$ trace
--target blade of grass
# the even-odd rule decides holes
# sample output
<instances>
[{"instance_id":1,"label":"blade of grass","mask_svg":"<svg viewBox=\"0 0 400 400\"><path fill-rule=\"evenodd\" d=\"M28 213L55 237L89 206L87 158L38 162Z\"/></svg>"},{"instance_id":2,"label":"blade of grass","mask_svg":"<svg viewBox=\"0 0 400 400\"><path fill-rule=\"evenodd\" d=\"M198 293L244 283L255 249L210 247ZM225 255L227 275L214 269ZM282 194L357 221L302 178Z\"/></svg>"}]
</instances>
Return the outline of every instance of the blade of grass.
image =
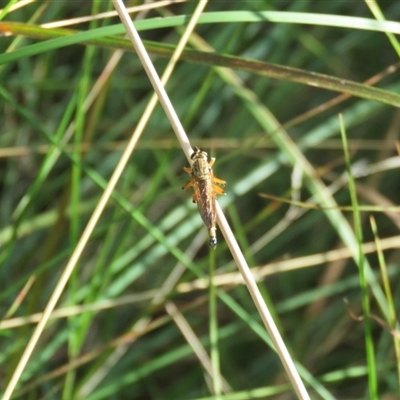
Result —
<instances>
[{"instance_id":1,"label":"blade of grass","mask_svg":"<svg viewBox=\"0 0 400 400\"><path fill-rule=\"evenodd\" d=\"M385 21L385 18L376 0L366 1L364 0L366 4L369 8L371 12L378 21ZM393 33L389 32L385 32L389 40L397 54L399 58L400 56L400 45L396 37Z\"/></svg>"},{"instance_id":2,"label":"blade of grass","mask_svg":"<svg viewBox=\"0 0 400 400\"><path fill-rule=\"evenodd\" d=\"M357 242L358 252L357 262L359 271L359 276L361 292L361 296L364 318L365 340L369 380L368 378L369 390L369 397L372 399L378 399L377 375L372 332L371 326L370 309L367 275L365 258L362 247L363 241L363 237L361 219L358 202L356 186L351 171L351 164L344 123L342 116L340 114L339 118L345 158L348 175L349 189L352 203L354 210L353 214L354 218L354 223Z\"/></svg>"},{"instance_id":3,"label":"blade of grass","mask_svg":"<svg viewBox=\"0 0 400 400\"><path fill-rule=\"evenodd\" d=\"M77 90L77 104L75 118L75 134L73 140L73 153L76 159L81 161L82 157L82 153L80 150L80 145L83 141L86 127L86 118L85 103L90 91L90 82L93 71L94 64L95 50L94 46L88 46L85 50L85 54L83 60L82 72ZM71 177L71 187L70 191L71 197L71 206L72 216L70 220L70 242L74 245L79 242L79 235L81 231L81 220L79 210L81 206L81 183L83 176L83 170L80 162L72 164ZM86 337L85 332L81 329L71 329L71 333L68 336L68 356L71 361L78 357ZM76 370L72 369L65 375L62 393L62 400L70 399L73 395L74 385L76 377ZM75 300L79 287L78 274L74 273L69 281L68 294L70 304L76 304ZM92 13L97 14L100 3L96 2L92 4ZM93 30L97 25L97 21L91 21L89 27ZM69 320L70 325L74 326L75 319L72 316Z\"/></svg>"},{"instance_id":4,"label":"blade of grass","mask_svg":"<svg viewBox=\"0 0 400 400\"><path fill-rule=\"evenodd\" d=\"M96 13L95 15L91 15L75 18L71 18L60 21L55 21L50 23L46 23L41 25L42 27L51 28L53 27L56 28L63 26L69 26L83 23L101 19L111 18L116 16L119 14L115 11L106 11L108 12ZM185 2L188 0L164 0L160 1L155 1L151 3L144 3L137 6L128 7L127 9L129 13L135 13L152 10L157 8L179 3Z\"/></svg>"},{"instance_id":5,"label":"blade of grass","mask_svg":"<svg viewBox=\"0 0 400 400\"><path fill-rule=\"evenodd\" d=\"M188 343L191 347L196 355L201 364L213 382L217 379L219 380L218 385L221 385L220 390L222 390L222 385L225 393L230 391L230 387L224 378L220 376L220 370L215 371L213 361L209 357L205 349L193 330L185 319L183 315L178 310L174 303L169 302L164 306L169 315L171 316ZM217 371L218 377L214 376ZM211 346L212 346L211 340L210 342Z\"/></svg>"},{"instance_id":6,"label":"blade of grass","mask_svg":"<svg viewBox=\"0 0 400 400\"><path fill-rule=\"evenodd\" d=\"M222 388L221 383L220 360L218 344L219 339L218 336L218 324L217 291L212 282L215 274L216 252L209 252L209 280L210 278L209 287L209 333L210 337L212 372L213 392L217 400L221 398Z\"/></svg>"},{"instance_id":7,"label":"blade of grass","mask_svg":"<svg viewBox=\"0 0 400 400\"><path fill-rule=\"evenodd\" d=\"M14 6L16 2L17 4L17 0L10 0L4 7L4 8L0 10L0 20L1 20L7 15L9 11L11 11L13 6Z\"/></svg>"},{"instance_id":8,"label":"blade of grass","mask_svg":"<svg viewBox=\"0 0 400 400\"><path fill-rule=\"evenodd\" d=\"M13 315L14 315L27 295L35 280L35 276L31 276L27 281L22 289L19 293L18 295L5 314L1 319L2 320L9 319Z\"/></svg>"},{"instance_id":9,"label":"blade of grass","mask_svg":"<svg viewBox=\"0 0 400 400\"><path fill-rule=\"evenodd\" d=\"M373 19L340 15L335 15L315 13L292 12L282 11L267 11L255 12L242 10L238 11L208 12L203 14L199 19L198 24L253 22L259 22L282 23L338 27L348 29L355 29L397 34L400 34L400 23L395 21L377 21ZM189 19L188 14L164 18L154 18L136 22L135 25L138 31L142 30L172 27L186 24ZM122 24L116 24L111 26L99 28L92 32L88 32L76 39L81 40L83 37L92 38L123 34L125 30ZM4 21L0 23L0 32L8 33L13 25L15 27L19 24L22 29L24 24ZM28 30L35 30L36 26L31 26Z\"/></svg>"},{"instance_id":10,"label":"blade of grass","mask_svg":"<svg viewBox=\"0 0 400 400\"><path fill-rule=\"evenodd\" d=\"M227 67L277 79L289 80L295 82L363 98L382 102L396 107L400 107L400 96L396 93L377 88L345 79L330 76L323 74L307 71L296 68L233 56L186 49L181 56L181 60L214 66ZM0 64L17 60L21 58L79 43L86 45L91 45L109 48L116 50L133 51L129 40L121 38L103 38L107 35L102 31L105 30L111 35L115 34L114 26L95 29L85 32L63 29L46 29L32 25L16 23L0 23L0 30L9 30L16 34L20 34L43 39L50 39L42 43L37 43L0 56ZM174 50L173 46L151 42L144 42L149 53L163 57L170 57ZM159 27L156 20L153 24L144 24L143 30L155 29ZM141 30L141 21L136 21L134 26ZM93 32L99 33L97 38Z\"/></svg>"},{"instance_id":11,"label":"blade of grass","mask_svg":"<svg viewBox=\"0 0 400 400\"><path fill-rule=\"evenodd\" d=\"M387 322L391 329L394 331L399 329L399 325L397 321L396 309L393 297L389 278L386 264L384 256L383 251L381 240L378 235L378 228L375 219L372 215L370 218L370 222L375 241L379 264L381 271L383 285L388 304L389 309ZM398 381L399 393L400 395L400 338L393 335L393 339L396 357L397 361L396 363L398 376Z\"/></svg>"}]
</instances>

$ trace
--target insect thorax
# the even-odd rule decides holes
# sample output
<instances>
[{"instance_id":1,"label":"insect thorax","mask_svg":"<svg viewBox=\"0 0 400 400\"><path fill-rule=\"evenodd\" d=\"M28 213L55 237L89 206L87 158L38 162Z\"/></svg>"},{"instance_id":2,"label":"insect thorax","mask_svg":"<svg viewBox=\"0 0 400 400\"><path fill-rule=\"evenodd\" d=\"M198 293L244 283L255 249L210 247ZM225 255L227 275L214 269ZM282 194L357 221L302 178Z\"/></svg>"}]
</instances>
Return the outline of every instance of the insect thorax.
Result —
<instances>
[{"instance_id":1,"label":"insect thorax","mask_svg":"<svg viewBox=\"0 0 400 400\"><path fill-rule=\"evenodd\" d=\"M196 154L192 167L192 173L195 178L203 180L209 178L210 174L210 168L207 159L207 153L203 152Z\"/></svg>"}]
</instances>

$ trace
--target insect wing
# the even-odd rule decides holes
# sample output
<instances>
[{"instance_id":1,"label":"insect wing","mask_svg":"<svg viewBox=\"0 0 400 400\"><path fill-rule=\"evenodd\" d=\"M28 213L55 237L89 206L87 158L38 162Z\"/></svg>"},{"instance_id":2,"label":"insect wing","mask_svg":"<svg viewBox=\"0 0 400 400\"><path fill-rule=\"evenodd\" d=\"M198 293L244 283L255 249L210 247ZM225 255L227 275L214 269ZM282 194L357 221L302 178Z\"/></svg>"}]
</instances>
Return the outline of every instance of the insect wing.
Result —
<instances>
[{"instance_id":1,"label":"insect wing","mask_svg":"<svg viewBox=\"0 0 400 400\"><path fill-rule=\"evenodd\" d=\"M211 180L206 180L197 182L197 185L199 190L199 194L196 201L198 206L199 212L207 228L215 227L216 215L216 200L213 186Z\"/></svg>"}]
</instances>

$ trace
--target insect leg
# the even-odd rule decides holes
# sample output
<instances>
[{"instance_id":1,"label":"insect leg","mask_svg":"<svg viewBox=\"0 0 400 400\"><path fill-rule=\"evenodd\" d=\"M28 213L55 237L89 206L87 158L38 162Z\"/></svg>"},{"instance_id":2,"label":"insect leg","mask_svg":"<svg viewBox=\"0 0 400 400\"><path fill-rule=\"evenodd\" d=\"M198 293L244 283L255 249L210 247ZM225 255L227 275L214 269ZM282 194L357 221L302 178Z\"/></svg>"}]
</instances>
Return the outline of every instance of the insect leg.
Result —
<instances>
[{"instance_id":1,"label":"insect leg","mask_svg":"<svg viewBox=\"0 0 400 400\"><path fill-rule=\"evenodd\" d=\"M218 184L225 185L226 183L227 182L214 176L213 178L213 182Z\"/></svg>"},{"instance_id":2,"label":"insect leg","mask_svg":"<svg viewBox=\"0 0 400 400\"><path fill-rule=\"evenodd\" d=\"M187 190L186 189L194 186L194 181L192 180L188 182L182 187L183 190Z\"/></svg>"},{"instance_id":3,"label":"insect leg","mask_svg":"<svg viewBox=\"0 0 400 400\"><path fill-rule=\"evenodd\" d=\"M220 195L225 194L225 193L223 188L219 186L214 184L213 187L214 190L217 195Z\"/></svg>"}]
</instances>

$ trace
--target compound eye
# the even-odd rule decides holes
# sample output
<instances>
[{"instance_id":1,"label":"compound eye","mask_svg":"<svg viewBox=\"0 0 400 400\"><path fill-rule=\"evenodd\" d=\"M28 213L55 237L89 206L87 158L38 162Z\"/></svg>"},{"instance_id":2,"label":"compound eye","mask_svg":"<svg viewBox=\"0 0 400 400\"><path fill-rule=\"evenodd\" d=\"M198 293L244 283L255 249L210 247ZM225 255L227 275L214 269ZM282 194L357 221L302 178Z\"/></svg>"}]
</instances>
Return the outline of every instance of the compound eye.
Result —
<instances>
[{"instance_id":1,"label":"compound eye","mask_svg":"<svg viewBox=\"0 0 400 400\"><path fill-rule=\"evenodd\" d=\"M192 154L191 157L192 160L200 154L201 154L201 152L199 148L197 147L195 147L195 149Z\"/></svg>"}]
</instances>

